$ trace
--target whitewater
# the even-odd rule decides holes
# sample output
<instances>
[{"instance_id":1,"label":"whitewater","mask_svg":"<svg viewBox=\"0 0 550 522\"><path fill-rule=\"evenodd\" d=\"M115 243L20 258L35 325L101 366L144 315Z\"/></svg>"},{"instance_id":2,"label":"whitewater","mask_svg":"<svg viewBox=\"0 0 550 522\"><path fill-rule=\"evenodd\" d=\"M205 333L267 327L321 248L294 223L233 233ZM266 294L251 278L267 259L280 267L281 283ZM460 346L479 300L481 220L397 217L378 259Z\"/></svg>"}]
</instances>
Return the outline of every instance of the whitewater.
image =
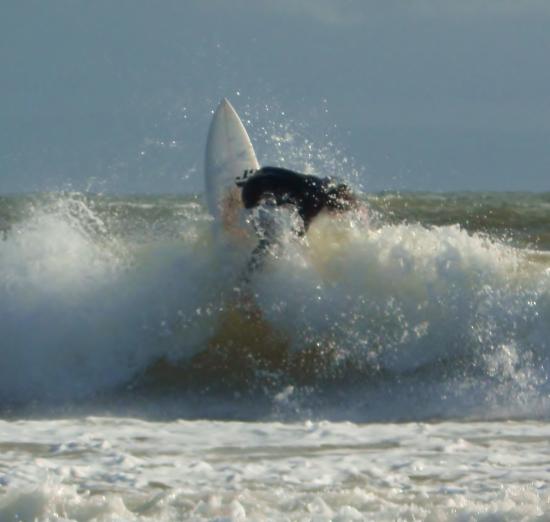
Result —
<instances>
[{"instance_id":1,"label":"whitewater","mask_svg":"<svg viewBox=\"0 0 550 522\"><path fill-rule=\"evenodd\" d=\"M66 192L46 194L2 196L0 204L0 521L238 520L529 520L550 518L550 234L550 195L542 194L454 193L364 194L366 212L314 221L306 240L287 235L282 247L243 289L241 274L255 242L246 240L238 249L217 240L200 196L122 196Z\"/></svg>"}]
</instances>

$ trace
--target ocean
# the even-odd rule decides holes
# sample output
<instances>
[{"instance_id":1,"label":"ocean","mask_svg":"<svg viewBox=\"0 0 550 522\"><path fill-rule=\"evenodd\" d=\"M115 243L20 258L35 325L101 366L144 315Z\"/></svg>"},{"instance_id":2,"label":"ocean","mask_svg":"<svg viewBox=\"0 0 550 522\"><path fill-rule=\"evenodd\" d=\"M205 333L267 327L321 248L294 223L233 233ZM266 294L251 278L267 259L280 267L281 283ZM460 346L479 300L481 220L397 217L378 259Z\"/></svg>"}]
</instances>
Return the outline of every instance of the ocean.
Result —
<instances>
[{"instance_id":1,"label":"ocean","mask_svg":"<svg viewBox=\"0 0 550 522\"><path fill-rule=\"evenodd\" d=\"M366 193L362 212L315 220L306 238L296 238L290 231L259 272L242 278L255 239L222 241L213 232L212 222L199 196L120 196L71 192L0 196L0 521L43 521L316 520L550 520L550 193Z\"/></svg>"}]
</instances>

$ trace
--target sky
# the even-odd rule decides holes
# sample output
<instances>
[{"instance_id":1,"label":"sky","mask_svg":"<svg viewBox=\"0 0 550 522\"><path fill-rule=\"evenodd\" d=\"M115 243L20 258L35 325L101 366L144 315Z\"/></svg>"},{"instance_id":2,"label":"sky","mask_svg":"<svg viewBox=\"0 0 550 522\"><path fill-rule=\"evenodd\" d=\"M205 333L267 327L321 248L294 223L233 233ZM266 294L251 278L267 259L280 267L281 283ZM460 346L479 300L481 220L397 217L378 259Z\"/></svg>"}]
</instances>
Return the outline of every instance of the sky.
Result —
<instances>
[{"instance_id":1,"label":"sky","mask_svg":"<svg viewBox=\"0 0 550 522\"><path fill-rule=\"evenodd\" d=\"M347 178L366 191L397 190L495 190L550 191L550 3L546 0L96 0L2 0L0 7L0 193L69 190L133 193L199 193L203 191L202 168L206 136L212 112L223 96L228 98L243 118L261 163Z\"/></svg>"}]
</instances>

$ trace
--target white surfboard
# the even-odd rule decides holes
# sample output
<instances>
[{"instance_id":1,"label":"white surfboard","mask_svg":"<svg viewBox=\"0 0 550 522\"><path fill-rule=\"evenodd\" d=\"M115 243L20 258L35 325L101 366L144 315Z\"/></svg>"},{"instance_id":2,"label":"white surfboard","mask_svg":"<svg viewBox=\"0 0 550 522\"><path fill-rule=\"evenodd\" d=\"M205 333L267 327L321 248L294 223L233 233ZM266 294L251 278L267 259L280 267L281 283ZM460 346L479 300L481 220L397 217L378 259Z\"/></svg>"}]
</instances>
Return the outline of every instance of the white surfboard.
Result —
<instances>
[{"instance_id":1,"label":"white surfboard","mask_svg":"<svg viewBox=\"0 0 550 522\"><path fill-rule=\"evenodd\" d=\"M206 196L208 208L221 230L230 233L237 233L240 226L240 216L242 208L241 195L241 190L237 185L238 180L258 169L259 165L252 145L245 128L235 110L227 99L223 99L216 110L210 125L207 142L204 167Z\"/></svg>"}]
</instances>

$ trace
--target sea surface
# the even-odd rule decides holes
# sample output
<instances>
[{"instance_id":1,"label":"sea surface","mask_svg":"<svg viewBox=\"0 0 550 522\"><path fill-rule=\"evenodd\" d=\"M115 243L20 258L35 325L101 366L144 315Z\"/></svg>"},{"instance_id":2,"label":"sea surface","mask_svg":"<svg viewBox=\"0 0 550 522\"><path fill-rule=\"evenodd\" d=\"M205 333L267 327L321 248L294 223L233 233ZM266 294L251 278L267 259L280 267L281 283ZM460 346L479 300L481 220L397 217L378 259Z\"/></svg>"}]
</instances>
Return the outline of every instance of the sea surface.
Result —
<instances>
[{"instance_id":1,"label":"sea surface","mask_svg":"<svg viewBox=\"0 0 550 522\"><path fill-rule=\"evenodd\" d=\"M0 196L0 522L22 521L385 520L550 520L550 193L380 193L363 195L361 210L332 219L320 215L305 238L296 238L289 229L256 273L245 271L255 240L253 234L226 239L218 234L199 196L127 196L60 192Z\"/></svg>"}]
</instances>

